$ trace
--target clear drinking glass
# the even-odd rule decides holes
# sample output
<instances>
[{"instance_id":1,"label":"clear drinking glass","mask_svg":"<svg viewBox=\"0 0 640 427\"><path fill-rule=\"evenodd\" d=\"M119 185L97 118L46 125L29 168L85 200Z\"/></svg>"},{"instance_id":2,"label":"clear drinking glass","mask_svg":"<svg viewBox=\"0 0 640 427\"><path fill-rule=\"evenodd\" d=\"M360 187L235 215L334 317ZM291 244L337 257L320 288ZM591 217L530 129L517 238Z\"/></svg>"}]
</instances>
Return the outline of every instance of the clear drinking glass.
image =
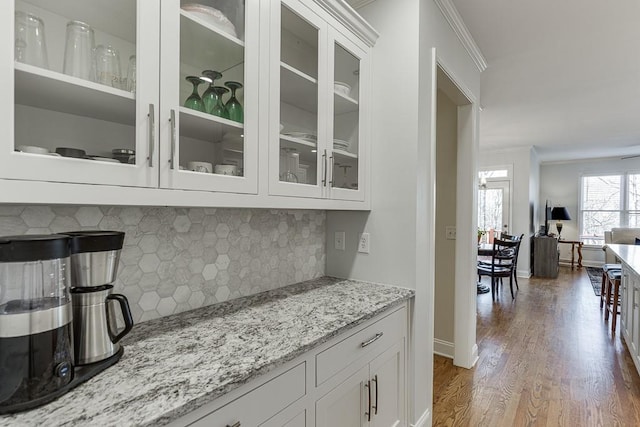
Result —
<instances>
[{"instance_id":1,"label":"clear drinking glass","mask_svg":"<svg viewBox=\"0 0 640 427\"><path fill-rule=\"evenodd\" d=\"M63 73L69 75L81 78L86 80L95 81L95 69L94 60L95 38L93 29L87 24L80 21L71 21L67 24L65 52L64 56Z\"/></svg>"},{"instance_id":2,"label":"clear drinking glass","mask_svg":"<svg viewBox=\"0 0 640 427\"><path fill-rule=\"evenodd\" d=\"M15 59L20 62L44 68L49 68L44 29L44 22L37 16L16 10L15 15L15 50L16 54Z\"/></svg>"},{"instance_id":3,"label":"clear drinking glass","mask_svg":"<svg viewBox=\"0 0 640 427\"><path fill-rule=\"evenodd\" d=\"M121 67L119 54L117 50L110 45L105 46L101 45L97 46L95 51L96 71L96 82L105 85L120 89L121 87Z\"/></svg>"},{"instance_id":4,"label":"clear drinking glass","mask_svg":"<svg viewBox=\"0 0 640 427\"><path fill-rule=\"evenodd\" d=\"M136 57L137 56L133 55L129 57L129 62L127 76L127 84L126 89L127 91L135 93L136 91L137 69L136 64Z\"/></svg>"}]
</instances>

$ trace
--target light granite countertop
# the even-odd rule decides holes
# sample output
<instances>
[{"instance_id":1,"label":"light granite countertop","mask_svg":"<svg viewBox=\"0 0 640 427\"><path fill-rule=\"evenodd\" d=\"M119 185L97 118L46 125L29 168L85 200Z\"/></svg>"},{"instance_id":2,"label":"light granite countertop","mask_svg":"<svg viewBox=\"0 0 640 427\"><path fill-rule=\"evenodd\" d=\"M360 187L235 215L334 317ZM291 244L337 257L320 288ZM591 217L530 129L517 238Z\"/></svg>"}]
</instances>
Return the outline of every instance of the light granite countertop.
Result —
<instances>
[{"instance_id":1,"label":"light granite countertop","mask_svg":"<svg viewBox=\"0 0 640 427\"><path fill-rule=\"evenodd\" d=\"M162 425L178 418L267 372L341 333L412 297L415 293L409 289L351 280L323 277L317 279L139 324L123 342L125 349L122 359L115 365L45 406L19 414L0 416L0 426L121 426Z\"/></svg>"},{"instance_id":2,"label":"light granite countertop","mask_svg":"<svg viewBox=\"0 0 640 427\"><path fill-rule=\"evenodd\" d=\"M640 274L640 245L620 244L607 244L606 246L613 251L618 258L627 265L638 274Z\"/></svg>"}]
</instances>

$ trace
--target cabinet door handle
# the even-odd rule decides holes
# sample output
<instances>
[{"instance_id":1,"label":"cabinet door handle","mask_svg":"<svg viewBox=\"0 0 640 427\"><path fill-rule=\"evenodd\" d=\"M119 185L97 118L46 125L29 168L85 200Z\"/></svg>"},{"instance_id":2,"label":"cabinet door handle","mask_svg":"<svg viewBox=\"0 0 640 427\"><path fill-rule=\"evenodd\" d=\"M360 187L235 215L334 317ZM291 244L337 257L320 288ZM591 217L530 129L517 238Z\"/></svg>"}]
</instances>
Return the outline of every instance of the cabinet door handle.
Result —
<instances>
[{"instance_id":1,"label":"cabinet door handle","mask_svg":"<svg viewBox=\"0 0 640 427\"><path fill-rule=\"evenodd\" d=\"M368 340L361 343L361 348L367 347L368 346L379 339L383 336L383 332L378 332L380 333L376 333L375 336Z\"/></svg>"},{"instance_id":2,"label":"cabinet door handle","mask_svg":"<svg viewBox=\"0 0 640 427\"><path fill-rule=\"evenodd\" d=\"M170 147L171 152L169 161L171 169L174 169L175 156L176 134L175 114L175 110L171 109L170 112L170 120L169 118L171 124Z\"/></svg>"},{"instance_id":3,"label":"cabinet door handle","mask_svg":"<svg viewBox=\"0 0 640 427\"><path fill-rule=\"evenodd\" d=\"M155 145L155 104L149 104L148 123L149 128L148 131L149 155L148 159L149 167L153 167L153 160Z\"/></svg>"},{"instance_id":4,"label":"cabinet door handle","mask_svg":"<svg viewBox=\"0 0 640 427\"><path fill-rule=\"evenodd\" d=\"M330 161L332 174L332 179L333 180L329 181L329 186L332 187L334 186L334 180L333 178L335 169L334 158L333 153L330 157Z\"/></svg>"},{"instance_id":5,"label":"cabinet door handle","mask_svg":"<svg viewBox=\"0 0 640 427\"><path fill-rule=\"evenodd\" d=\"M378 411L378 398L379 392L378 394L379 385L377 375L377 373L374 377L373 382L374 382L376 387L375 392L375 405L373 406L374 414L375 415L377 415Z\"/></svg>"},{"instance_id":6,"label":"cabinet door handle","mask_svg":"<svg viewBox=\"0 0 640 427\"><path fill-rule=\"evenodd\" d=\"M240 421L235 422L233 425L229 426L227 423L226 427L240 427L241 425Z\"/></svg>"},{"instance_id":7,"label":"cabinet door handle","mask_svg":"<svg viewBox=\"0 0 640 427\"><path fill-rule=\"evenodd\" d=\"M371 420L371 381L367 381L366 385L365 383L365 388L367 388L368 400L368 410L369 411L365 412L365 416L367 416L367 421L370 422Z\"/></svg>"},{"instance_id":8,"label":"cabinet door handle","mask_svg":"<svg viewBox=\"0 0 640 427\"><path fill-rule=\"evenodd\" d=\"M327 153L325 148L323 155L322 154L323 162L323 175L322 182L323 186L326 186L327 180Z\"/></svg>"}]
</instances>

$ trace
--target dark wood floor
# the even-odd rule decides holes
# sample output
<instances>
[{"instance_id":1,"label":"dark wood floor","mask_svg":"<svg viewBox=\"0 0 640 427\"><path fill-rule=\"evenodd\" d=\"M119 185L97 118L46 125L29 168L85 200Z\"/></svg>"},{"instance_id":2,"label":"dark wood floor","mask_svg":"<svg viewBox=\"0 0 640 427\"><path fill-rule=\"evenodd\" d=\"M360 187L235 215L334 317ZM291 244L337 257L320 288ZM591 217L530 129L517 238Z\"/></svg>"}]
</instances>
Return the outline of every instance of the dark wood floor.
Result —
<instances>
[{"instance_id":1,"label":"dark wood floor","mask_svg":"<svg viewBox=\"0 0 640 427\"><path fill-rule=\"evenodd\" d=\"M536 279L518 279L521 287L513 302L506 284L498 301L492 302L490 294L478 295L477 339L479 350L479 362L470 370L454 367L449 359L436 356L434 362L434 401L433 426L640 426L640 379L618 330L612 337L609 323L605 324L599 306L599 298L594 294L586 272L561 268L560 277L554 280Z\"/></svg>"}]
</instances>

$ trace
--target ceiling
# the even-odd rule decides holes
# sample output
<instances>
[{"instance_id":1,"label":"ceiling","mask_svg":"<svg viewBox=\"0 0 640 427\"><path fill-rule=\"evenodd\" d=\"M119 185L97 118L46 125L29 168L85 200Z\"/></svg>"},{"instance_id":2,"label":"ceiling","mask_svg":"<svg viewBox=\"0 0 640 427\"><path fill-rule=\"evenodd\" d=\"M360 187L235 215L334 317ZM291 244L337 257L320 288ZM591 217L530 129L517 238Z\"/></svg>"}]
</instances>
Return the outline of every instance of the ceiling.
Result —
<instances>
[{"instance_id":1,"label":"ceiling","mask_svg":"<svg viewBox=\"0 0 640 427\"><path fill-rule=\"evenodd\" d=\"M535 146L542 161L618 156L640 154L640 0L619 0L612 2L597 0L482 0L452 0L487 61L488 66L481 76L480 149L490 149Z\"/></svg>"}]
</instances>

